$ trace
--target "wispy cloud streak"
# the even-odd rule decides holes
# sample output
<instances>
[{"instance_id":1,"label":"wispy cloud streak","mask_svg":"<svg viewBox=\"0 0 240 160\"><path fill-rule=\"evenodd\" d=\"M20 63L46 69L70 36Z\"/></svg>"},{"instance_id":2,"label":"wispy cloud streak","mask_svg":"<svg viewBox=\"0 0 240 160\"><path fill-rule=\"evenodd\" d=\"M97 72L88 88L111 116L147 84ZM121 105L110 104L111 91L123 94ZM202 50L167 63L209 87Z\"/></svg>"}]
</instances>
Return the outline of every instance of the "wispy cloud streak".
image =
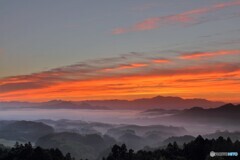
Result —
<instances>
[{"instance_id":1,"label":"wispy cloud streak","mask_svg":"<svg viewBox=\"0 0 240 160\"><path fill-rule=\"evenodd\" d=\"M221 50L217 51L207 52L202 52L186 53L181 55L180 58L183 59L196 59L205 58L218 56L223 55L239 54L240 54L240 50Z\"/></svg>"},{"instance_id":2,"label":"wispy cloud streak","mask_svg":"<svg viewBox=\"0 0 240 160\"><path fill-rule=\"evenodd\" d=\"M163 26L169 25L184 24L192 24L199 23L200 21L204 21L203 20L202 18L201 20L198 18L205 14L212 12L213 12L224 9L229 7L236 6L240 5L240 1L238 0L233 0L235 1L230 1L226 2L218 3L207 7L199 8L191 10L177 14L170 15L157 17L151 17L137 23L129 27L123 27L115 28L112 32L112 34L121 34L129 32L133 32L142 31L151 30L162 27Z\"/></svg>"},{"instance_id":3,"label":"wispy cloud streak","mask_svg":"<svg viewBox=\"0 0 240 160\"><path fill-rule=\"evenodd\" d=\"M234 50L223 50L221 51L204 52L186 53L181 55L186 57L180 60L178 55L169 59L164 56L160 58L158 54L147 54L135 53L125 54L118 57L106 58L91 60L67 66L28 75L23 75L4 78L0 79L0 100L18 100L43 101L53 99L77 100L86 99L118 98L123 96L134 97L142 95L169 95L167 94L178 95L192 95L200 93L207 97L212 92L217 92L225 94L230 94L230 91L225 91L226 87L230 87L234 88L231 92L239 93L240 87L240 62L227 62L205 61L205 59L199 58L201 55L214 56L219 53L224 56L228 56L238 52ZM197 58L200 60L195 63L190 63L189 58ZM194 78L196 81L189 82ZM217 87L221 85L225 87ZM209 93L205 93L206 89Z\"/></svg>"}]
</instances>

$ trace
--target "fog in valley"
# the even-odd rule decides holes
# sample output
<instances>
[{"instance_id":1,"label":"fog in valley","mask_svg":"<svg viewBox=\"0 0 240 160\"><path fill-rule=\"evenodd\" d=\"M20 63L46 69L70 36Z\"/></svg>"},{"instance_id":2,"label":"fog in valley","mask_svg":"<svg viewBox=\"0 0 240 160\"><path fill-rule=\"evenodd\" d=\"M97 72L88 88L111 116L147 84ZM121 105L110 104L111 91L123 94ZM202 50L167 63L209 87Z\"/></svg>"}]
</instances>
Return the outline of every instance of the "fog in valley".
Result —
<instances>
[{"instance_id":1,"label":"fog in valley","mask_svg":"<svg viewBox=\"0 0 240 160\"><path fill-rule=\"evenodd\" d=\"M171 109L153 108L147 109L143 108L139 109L114 109L110 108L98 109L94 108L90 109L84 109L76 108L66 109L66 107L58 103L48 109L45 107L18 107L4 103L2 103L0 114L0 144L10 147L14 146L15 142L24 143L30 142L35 146L39 146L45 148L59 148L65 154L69 152L75 157L79 158L98 159L106 155L110 152L110 148L115 144L125 144L136 151L139 150L152 150L160 147L165 147L170 143L177 142L180 146L193 140L199 135L205 138L217 138L221 136L225 138L230 137L233 141L240 139L239 124L240 118L240 106L232 104L224 104L220 106L211 108L193 107L182 109ZM55 109L58 105L60 109Z\"/></svg>"}]
</instances>

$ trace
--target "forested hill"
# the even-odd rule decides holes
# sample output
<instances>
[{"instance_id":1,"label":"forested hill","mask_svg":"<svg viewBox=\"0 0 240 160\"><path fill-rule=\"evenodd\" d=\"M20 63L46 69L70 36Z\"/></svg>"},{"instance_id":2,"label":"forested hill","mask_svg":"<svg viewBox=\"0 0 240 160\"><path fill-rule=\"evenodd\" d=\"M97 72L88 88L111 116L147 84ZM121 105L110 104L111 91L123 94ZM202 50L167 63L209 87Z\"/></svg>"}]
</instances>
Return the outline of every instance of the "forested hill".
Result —
<instances>
[{"instance_id":1,"label":"forested hill","mask_svg":"<svg viewBox=\"0 0 240 160\"><path fill-rule=\"evenodd\" d=\"M167 147L163 149L159 149L151 151L147 151L141 150L135 152L131 149L127 149L126 145L124 144L120 146L118 145L114 145L112 149L110 154L106 157L101 160L239 160L240 158L239 156L235 157L210 157L210 153L211 151L218 152L236 152L240 153L240 143L238 140L234 142L232 142L230 138L224 139L223 137L219 137L219 138L215 140L213 138L212 140L204 139L200 136L199 135L196 139L188 143L183 145L183 147L179 147L177 143L175 141L172 145L170 142Z\"/></svg>"},{"instance_id":2,"label":"forested hill","mask_svg":"<svg viewBox=\"0 0 240 160\"><path fill-rule=\"evenodd\" d=\"M25 145L16 143L16 144L12 149L3 147L5 146L0 146L0 160L75 160L75 159L71 157L70 153L68 153L65 155L63 155L61 151L58 149L44 149L40 147L32 147L31 143L26 143Z\"/></svg>"},{"instance_id":3,"label":"forested hill","mask_svg":"<svg viewBox=\"0 0 240 160\"><path fill-rule=\"evenodd\" d=\"M114 145L108 155L104 157L99 157L99 160L239 160L240 158L239 156L235 157L210 157L210 151L221 152L236 152L240 153L240 141L232 142L230 138L224 139L222 136L215 140L203 139L200 135L196 139L180 147L178 145L176 142L168 144L166 148L156 149L140 150L136 152L131 149L127 149L126 144L118 145ZM24 145L16 143L16 145L12 148L6 148L1 145L0 148L0 160L80 160L74 158L68 153L64 156L59 149L44 149L40 147L32 147L31 142Z\"/></svg>"}]
</instances>

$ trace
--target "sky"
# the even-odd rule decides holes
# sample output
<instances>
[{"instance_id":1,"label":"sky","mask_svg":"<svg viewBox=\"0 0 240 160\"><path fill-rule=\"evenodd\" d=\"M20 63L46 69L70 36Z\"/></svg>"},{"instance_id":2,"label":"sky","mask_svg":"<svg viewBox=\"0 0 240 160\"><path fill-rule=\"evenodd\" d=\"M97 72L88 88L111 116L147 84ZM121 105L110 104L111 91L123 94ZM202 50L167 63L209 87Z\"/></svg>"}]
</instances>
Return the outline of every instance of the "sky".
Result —
<instances>
[{"instance_id":1,"label":"sky","mask_svg":"<svg viewBox=\"0 0 240 160\"><path fill-rule=\"evenodd\" d=\"M0 101L46 101L54 99L72 100L77 101L95 99L131 99L158 96L177 96L185 98L203 98L216 101L235 102L240 102L240 0L203 0L199 1L191 0L123 0L119 1L107 0L40 0L23 0L19 1L13 0L0 0Z\"/></svg>"}]
</instances>

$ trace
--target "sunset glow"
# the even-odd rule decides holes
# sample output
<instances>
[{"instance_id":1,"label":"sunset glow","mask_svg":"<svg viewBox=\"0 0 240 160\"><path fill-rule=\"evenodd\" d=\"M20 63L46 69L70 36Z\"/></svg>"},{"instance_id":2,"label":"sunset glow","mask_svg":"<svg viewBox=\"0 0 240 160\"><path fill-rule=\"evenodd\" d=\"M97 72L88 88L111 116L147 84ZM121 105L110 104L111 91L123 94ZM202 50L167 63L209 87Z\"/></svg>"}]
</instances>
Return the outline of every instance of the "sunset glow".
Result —
<instances>
[{"instance_id":1,"label":"sunset glow","mask_svg":"<svg viewBox=\"0 0 240 160\"><path fill-rule=\"evenodd\" d=\"M46 101L56 99L80 101L80 100L107 99L131 99L158 96L177 96L185 98L201 98L218 101L235 102L240 102L240 81L239 12L240 0L220 1L206 1L202 3L185 1L173 3L168 1L139 3L135 2L121 2L117 4L111 2L104 4L93 5L87 2L84 6L81 2L68 3L64 2L59 5L51 2L48 7L42 8L32 2L25 3L29 5L4 3L4 13L1 26L0 65L0 101Z\"/></svg>"},{"instance_id":2,"label":"sunset glow","mask_svg":"<svg viewBox=\"0 0 240 160\"><path fill-rule=\"evenodd\" d=\"M61 68L57 68L52 70L23 76L18 76L6 78L0 81L1 87L1 100L4 101L16 100L23 101L45 101L53 99L78 100L93 99L110 99L123 98L130 99L147 96L165 95L180 96L188 98L200 97L213 100L226 101L239 101L240 82L238 84L240 77L240 65L236 63L219 62L202 63L207 60L199 60L198 64L187 64L192 58L189 53L184 66L181 66L182 61L181 59L173 61L169 64L167 60L156 59L152 61L144 57L145 63L136 63L121 65L117 64L121 62L111 60L108 64L97 65L89 63L87 67L80 63L75 65ZM215 52L203 52L202 54L208 56L212 56L216 54L222 54L227 56L228 51L217 51ZM199 54L193 54L193 58L198 57ZM239 51L233 51L233 53L239 53ZM237 58L240 56L234 54ZM184 53L183 56L187 57ZM155 65L162 64L159 66Z\"/></svg>"}]
</instances>

